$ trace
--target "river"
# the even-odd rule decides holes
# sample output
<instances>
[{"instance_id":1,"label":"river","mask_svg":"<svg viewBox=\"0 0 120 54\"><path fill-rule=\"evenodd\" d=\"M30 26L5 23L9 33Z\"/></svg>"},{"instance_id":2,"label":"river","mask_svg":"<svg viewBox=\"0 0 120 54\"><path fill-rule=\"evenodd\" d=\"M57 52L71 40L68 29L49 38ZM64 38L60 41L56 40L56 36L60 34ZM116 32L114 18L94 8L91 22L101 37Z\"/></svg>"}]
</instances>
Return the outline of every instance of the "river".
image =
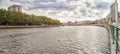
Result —
<instances>
[{"instance_id":1,"label":"river","mask_svg":"<svg viewBox=\"0 0 120 54\"><path fill-rule=\"evenodd\" d=\"M105 28L101 27L93 26L66 26L62 27L58 27L44 28L33 28L17 29L0 29L0 54L108 54L109 52L109 36L108 32Z\"/></svg>"}]
</instances>

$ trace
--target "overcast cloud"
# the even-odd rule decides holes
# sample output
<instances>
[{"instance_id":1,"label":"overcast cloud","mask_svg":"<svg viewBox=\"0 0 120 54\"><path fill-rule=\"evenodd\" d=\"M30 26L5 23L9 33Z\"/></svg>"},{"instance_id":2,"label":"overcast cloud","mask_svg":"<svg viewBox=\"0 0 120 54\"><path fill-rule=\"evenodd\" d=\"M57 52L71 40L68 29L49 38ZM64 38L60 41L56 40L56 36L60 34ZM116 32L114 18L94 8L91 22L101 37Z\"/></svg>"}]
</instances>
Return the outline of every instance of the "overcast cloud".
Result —
<instances>
[{"instance_id":1,"label":"overcast cloud","mask_svg":"<svg viewBox=\"0 0 120 54\"><path fill-rule=\"evenodd\" d=\"M74 21L78 20L76 21L83 20L94 20L98 19L103 18L109 13L109 9L110 5L115 1L112 0L0 0L0 8L4 8L6 9L10 6L14 4L16 4L21 5L23 9L22 11L29 14L42 15L51 17L55 19L58 19L62 22L69 21Z\"/></svg>"}]
</instances>

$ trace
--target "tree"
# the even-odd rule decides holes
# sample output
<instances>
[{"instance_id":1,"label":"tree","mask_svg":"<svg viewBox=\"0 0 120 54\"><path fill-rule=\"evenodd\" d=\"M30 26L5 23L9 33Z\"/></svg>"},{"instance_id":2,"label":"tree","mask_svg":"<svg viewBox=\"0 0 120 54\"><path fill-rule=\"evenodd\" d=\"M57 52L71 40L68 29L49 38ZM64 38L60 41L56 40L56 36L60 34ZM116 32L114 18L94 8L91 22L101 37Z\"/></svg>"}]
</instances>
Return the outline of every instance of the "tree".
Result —
<instances>
[{"instance_id":1,"label":"tree","mask_svg":"<svg viewBox=\"0 0 120 54\"><path fill-rule=\"evenodd\" d=\"M52 19L45 16L42 16L30 15L20 12L18 12L8 11L4 9L0 9L0 25L40 25L44 24L49 25L59 25L60 23L60 21L58 20Z\"/></svg>"}]
</instances>

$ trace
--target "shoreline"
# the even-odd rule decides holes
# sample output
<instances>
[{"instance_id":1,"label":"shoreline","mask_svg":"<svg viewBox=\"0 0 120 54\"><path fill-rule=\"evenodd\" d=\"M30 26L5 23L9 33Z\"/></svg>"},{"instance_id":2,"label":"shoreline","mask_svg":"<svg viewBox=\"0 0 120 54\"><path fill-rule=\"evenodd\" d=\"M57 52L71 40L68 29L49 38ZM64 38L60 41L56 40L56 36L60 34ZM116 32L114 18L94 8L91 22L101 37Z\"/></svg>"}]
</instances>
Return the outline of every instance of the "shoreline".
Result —
<instances>
[{"instance_id":1,"label":"shoreline","mask_svg":"<svg viewBox=\"0 0 120 54\"><path fill-rule=\"evenodd\" d=\"M44 28L51 27L55 27L64 26L62 25L0 25L0 29L11 29L24 28ZM104 25L79 25L80 26L97 26L104 27ZM65 24L65 26L66 26L66 25ZM77 26L78 26L78 25L77 25Z\"/></svg>"},{"instance_id":2,"label":"shoreline","mask_svg":"<svg viewBox=\"0 0 120 54\"><path fill-rule=\"evenodd\" d=\"M24 26L26 25L21 26L23 25L19 26L20 25L12 26L6 26L2 25L1 27L0 25L0 29L11 29L24 28L42 28L53 27L57 27L61 25L47 25L43 26L37 25L32 25L28 26L30 25Z\"/></svg>"}]
</instances>

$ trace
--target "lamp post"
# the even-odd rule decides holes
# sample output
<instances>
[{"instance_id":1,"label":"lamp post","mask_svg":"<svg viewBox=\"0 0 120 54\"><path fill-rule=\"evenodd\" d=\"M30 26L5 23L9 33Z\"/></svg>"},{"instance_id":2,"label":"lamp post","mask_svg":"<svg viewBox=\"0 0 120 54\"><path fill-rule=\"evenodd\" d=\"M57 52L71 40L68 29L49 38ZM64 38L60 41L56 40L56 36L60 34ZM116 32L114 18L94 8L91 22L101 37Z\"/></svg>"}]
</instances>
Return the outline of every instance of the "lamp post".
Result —
<instances>
[{"instance_id":1,"label":"lamp post","mask_svg":"<svg viewBox=\"0 0 120 54\"><path fill-rule=\"evenodd\" d=\"M115 0L115 23L118 24L118 5L117 0Z\"/></svg>"}]
</instances>

